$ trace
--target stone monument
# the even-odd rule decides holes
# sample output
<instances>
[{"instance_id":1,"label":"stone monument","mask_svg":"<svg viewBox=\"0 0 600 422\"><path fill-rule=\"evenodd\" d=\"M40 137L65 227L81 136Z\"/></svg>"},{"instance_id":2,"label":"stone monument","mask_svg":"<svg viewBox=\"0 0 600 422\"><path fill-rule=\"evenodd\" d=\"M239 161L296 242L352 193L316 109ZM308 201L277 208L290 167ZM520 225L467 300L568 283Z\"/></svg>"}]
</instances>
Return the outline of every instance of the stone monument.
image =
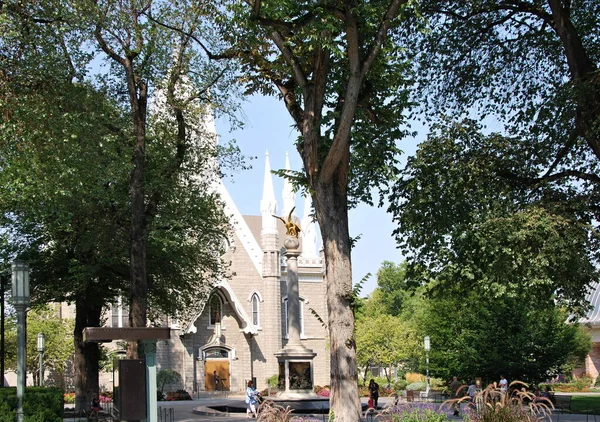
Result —
<instances>
[{"instance_id":1,"label":"stone monument","mask_svg":"<svg viewBox=\"0 0 600 422\"><path fill-rule=\"evenodd\" d=\"M301 229L292 219L293 208L287 222L275 215L285 223L287 231L284 245L286 249L285 256L287 264L287 308L288 340L284 347L275 354L279 363L279 377L281 386L285 385L285 389L280 395L279 399L311 399L315 397L314 386L313 358L317 355L301 343L300 335L301 331L300 322L300 306L297 259L300 254L298 235Z\"/></svg>"}]
</instances>

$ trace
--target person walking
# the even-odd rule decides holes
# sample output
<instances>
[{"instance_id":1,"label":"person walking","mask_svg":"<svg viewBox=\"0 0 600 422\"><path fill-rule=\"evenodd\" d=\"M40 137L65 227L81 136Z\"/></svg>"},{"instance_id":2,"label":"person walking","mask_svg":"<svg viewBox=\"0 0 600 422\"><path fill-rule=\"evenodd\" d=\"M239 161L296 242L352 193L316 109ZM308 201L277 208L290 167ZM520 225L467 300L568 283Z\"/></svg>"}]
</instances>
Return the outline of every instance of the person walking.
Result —
<instances>
[{"instance_id":1,"label":"person walking","mask_svg":"<svg viewBox=\"0 0 600 422\"><path fill-rule=\"evenodd\" d=\"M373 401L374 408L377 409L378 405L379 391L379 385L372 379L371 378L369 385L369 389L370 397Z\"/></svg>"},{"instance_id":2,"label":"person walking","mask_svg":"<svg viewBox=\"0 0 600 422\"><path fill-rule=\"evenodd\" d=\"M257 392L253 385L253 383L251 380L247 382L246 397L245 401L247 405L246 414L247 412L247 419L252 417L257 418L257 411L256 407L258 403L258 398L261 393Z\"/></svg>"},{"instance_id":3,"label":"person walking","mask_svg":"<svg viewBox=\"0 0 600 422\"><path fill-rule=\"evenodd\" d=\"M453 411L453 415L455 416L459 416L459 411L460 405L458 401L458 390L460 389L461 385L456 376L454 376L452 381L449 386L450 392L450 398L451 400L455 400L452 405Z\"/></svg>"},{"instance_id":4,"label":"person walking","mask_svg":"<svg viewBox=\"0 0 600 422\"><path fill-rule=\"evenodd\" d=\"M215 388L215 392L220 390L219 389L220 378L216 370L213 373L213 377Z\"/></svg>"},{"instance_id":5,"label":"person walking","mask_svg":"<svg viewBox=\"0 0 600 422\"><path fill-rule=\"evenodd\" d=\"M508 382L506 378L502 375L501 374L499 384L500 392L503 394L507 392L508 386Z\"/></svg>"}]
</instances>

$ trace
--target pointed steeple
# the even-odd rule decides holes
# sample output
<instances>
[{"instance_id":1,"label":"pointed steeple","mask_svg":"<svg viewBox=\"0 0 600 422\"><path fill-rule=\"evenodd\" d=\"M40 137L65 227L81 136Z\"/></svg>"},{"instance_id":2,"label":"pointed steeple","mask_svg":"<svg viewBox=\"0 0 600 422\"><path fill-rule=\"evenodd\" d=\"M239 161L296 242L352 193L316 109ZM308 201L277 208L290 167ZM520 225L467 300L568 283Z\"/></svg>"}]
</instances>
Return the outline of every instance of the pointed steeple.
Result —
<instances>
[{"instance_id":1,"label":"pointed steeple","mask_svg":"<svg viewBox=\"0 0 600 422\"><path fill-rule=\"evenodd\" d=\"M277 203L274 190L270 164L269 155L268 151L266 151L264 180L263 189L263 194L260 205L262 217L262 234L277 234L276 224L276 219L272 216L277 214Z\"/></svg>"},{"instance_id":2,"label":"pointed steeple","mask_svg":"<svg viewBox=\"0 0 600 422\"><path fill-rule=\"evenodd\" d=\"M301 256L307 258L318 258L317 249L317 242L316 223L313 215L311 215L312 211L312 199L310 195L306 195L304 203L304 209L301 226L302 230L302 251Z\"/></svg>"},{"instance_id":3,"label":"pointed steeple","mask_svg":"<svg viewBox=\"0 0 600 422\"><path fill-rule=\"evenodd\" d=\"M287 220L289 213L295 206L295 194L293 190L292 185L286 177L284 180L282 196L283 200L282 217ZM289 154L286 152L285 168L288 172L290 169ZM294 215L296 214L294 211Z\"/></svg>"}]
</instances>

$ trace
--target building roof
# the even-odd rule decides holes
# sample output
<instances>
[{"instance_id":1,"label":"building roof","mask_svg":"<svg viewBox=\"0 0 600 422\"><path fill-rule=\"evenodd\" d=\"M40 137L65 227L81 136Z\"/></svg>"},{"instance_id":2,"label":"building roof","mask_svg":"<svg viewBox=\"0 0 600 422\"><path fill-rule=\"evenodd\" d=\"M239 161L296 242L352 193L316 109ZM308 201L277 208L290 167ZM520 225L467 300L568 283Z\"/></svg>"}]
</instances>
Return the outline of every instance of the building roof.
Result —
<instances>
[{"instance_id":1,"label":"building roof","mask_svg":"<svg viewBox=\"0 0 600 422\"><path fill-rule=\"evenodd\" d=\"M591 307L585 316L578 321L583 324L600 325L600 285L597 283L593 283L591 286L591 291L587 294L586 298L589 302Z\"/></svg>"}]
</instances>

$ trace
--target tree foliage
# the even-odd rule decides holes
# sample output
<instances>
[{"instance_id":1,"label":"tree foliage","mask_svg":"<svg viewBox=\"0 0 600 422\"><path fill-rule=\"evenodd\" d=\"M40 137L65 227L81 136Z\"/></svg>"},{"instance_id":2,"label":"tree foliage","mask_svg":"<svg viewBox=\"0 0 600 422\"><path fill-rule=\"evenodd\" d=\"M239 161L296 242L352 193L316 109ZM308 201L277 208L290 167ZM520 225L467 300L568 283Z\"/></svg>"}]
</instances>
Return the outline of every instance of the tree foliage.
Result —
<instances>
[{"instance_id":1,"label":"tree foliage","mask_svg":"<svg viewBox=\"0 0 600 422\"><path fill-rule=\"evenodd\" d=\"M559 300L564 299L576 314L582 312L587 283L596 276L591 264L597 257L598 186L600 101L598 66L600 58L598 1L509 1L499 3L491 1L423 1L421 7L425 22L422 34L411 39L421 91L414 91L425 117L440 122L421 154L404 174L393 199L400 234L405 232L409 238L405 243L421 264L447 268L452 263L457 264L454 272L463 272L463 279L479 279L472 266L488 265L519 283L541 287L546 301L554 287ZM472 116L497 124L503 134L484 135L481 127L469 122L450 124L439 115ZM439 177L418 164L421 160L435 166L444 175ZM529 274L519 281L515 270L525 276L523 265L530 266ZM496 244L485 244L484 234L496 237ZM400 215L410 207L420 210L420 215L412 212ZM472 232L475 226L480 231L477 239Z\"/></svg>"},{"instance_id":2,"label":"tree foliage","mask_svg":"<svg viewBox=\"0 0 600 422\"><path fill-rule=\"evenodd\" d=\"M86 18L85 22L98 51L107 58L110 70L104 79L110 89L122 96L122 103L131 117L129 126L132 136L131 150L133 166L129 181L131 215L129 227L130 233L130 325L143 328L147 324L149 283L147 258L151 227L169 193L168 187L175 185L195 144L193 140L201 128L192 129L192 122L200 109L205 117L213 112L210 106L218 107L217 98L224 105L229 97L223 94L230 90L227 64L211 60L206 50L218 39L212 35L209 17L218 11L217 3L177 2L137 2L127 3L99 2L91 3L83 1L74 3ZM159 153L156 169L161 184L148 183L150 174L148 167L151 163L149 146L153 140ZM156 138L150 127L153 112L166 114L171 125L162 125L161 129L170 129ZM214 177L216 169L204 167L204 177ZM137 344L131 343L128 352L129 356L137 356ZM153 99L162 106L151 110L148 103ZM205 153L213 141L204 139ZM193 48L197 42L199 48ZM219 233L222 239L225 233Z\"/></svg>"},{"instance_id":3,"label":"tree foliage","mask_svg":"<svg viewBox=\"0 0 600 422\"><path fill-rule=\"evenodd\" d=\"M498 295L482 286L474 288L460 296L448 295L424 300L423 295L414 302L421 308L414 315L414 322L421 332L431 336L430 369L433 376L448 379L455 375L465 380L480 376L493 381L504 375L510 380L520 380L528 382L540 382L561 370L572 368L572 361L582 362L591 347L589 336L584 334L580 326L567 321L568 314L555 305L536 302L525 296Z\"/></svg>"},{"instance_id":4,"label":"tree foliage","mask_svg":"<svg viewBox=\"0 0 600 422\"><path fill-rule=\"evenodd\" d=\"M401 311L392 316L385 308L378 293L381 287L377 287L365 305L366 312L357 322L357 357L362 368L371 365L386 366L399 361L404 368L426 372L422 339L427 335L431 338L430 369L432 376L447 379L457 376L465 381L479 376L494 382L502 374L510 378L534 382L543 380L559 371L567 371L579 364L589 351L591 345L589 335L584 333L581 326L568 322L568 315L562 307L551 301L540 300L525 289L501 291L487 284L472 283L468 288L452 290L446 286L441 294L431 294L431 286L436 284L434 279L422 285L411 280L409 274L398 278L398 292L403 298ZM384 261L380 270L388 270L395 265ZM449 277L458 275L441 273L439 277ZM376 311L369 314L369 308Z\"/></svg>"},{"instance_id":5,"label":"tree foliage","mask_svg":"<svg viewBox=\"0 0 600 422\"><path fill-rule=\"evenodd\" d=\"M131 161L133 133L122 87L117 84L123 74L106 66L95 85L86 80L89 61L95 57L94 34L105 23L115 30L113 42L132 27L119 31L117 26L128 24L116 9L117 5L57 1L40 4L5 2L0 5L2 32L0 43L6 47L0 61L2 147L0 183L3 232L10 241L9 246L31 262L33 301L68 301L76 304L77 315L75 333L76 355L88 360L75 368L80 376L94 375L99 359L97 345L83 345L81 337L82 327L99 325L102 309L118 295L137 297L125 283L130 279L132 211L129 182L137 164ZM198 18L198 13L185 15L183 9L154 9L161 18L173 20L148 25L149 16L137 15L140 33L150 37L135 83L151 87L151 95L145 92L144 102L152 97L158 105L160 91L170 106L150 110L143 104L145 121L144 194L141 201L149 207L144 222L148 288L143 297L154 305L155 314L190 309L222 274L220 252L229 227L212 184L219 172L216 166L220 151L207 125L208 104L218 104L209 94L226 85L222 77L225 71L198 67L192 73L187 66L200 55L186 54L191 36L182 41L179 32L164 25L185 17ZM78 389L78 405L86 406L97 387L97 380ZM181 41L179 56L171 54L175 45L168 39ZM135 5L130 3L129 13L147 12ZM138 55L122 44L126 54ZM230 97L218 96L224 106Z\"/></svg>"},{"instance_id":6,"label":"tree foliage","mask_svg":"<svg viewBox=\"0 0 600 422\"><path fill-rule=\"evenodd\" d=\"M37 334L42 333L45 337L45 350L43 359L46 375L50 371L61 373L65 370L67 363L71 360L73 352L73 342L68 340L73 338L73 320L55 318L56 310L51 307L39 307L29 311L27 317L27 336L26 353L27 357L26 366L33 375L36 386L39 380L39 353L37 349ZM7 368L16 371L17 365L16 357L17 353L17 333L16 318L10 314L6 321L5 336L6 346L5 363Z\"/></svg>"},{"instance_id":7,"label":"tree foliage","mask_svg":"<svg viewBox=\"0 0 600 422\"><path fill-rule=\"evenodd\" d=\"M421 10L427 23L423 36L411 38L414 42L410 49L419 65L418 73L423 95L419 97L423 108L445 112L471 112L481 116L492 115L506 125L512 133L527 137L532 135L540 145L545 144L547 165L561 164L561 160L570 154L575 154L589 162L599 159L600 80L598 76L598 65L600 58L600 46L598 38L600 2L593 0L578 1L560 0L510 0L499 3L495 1L426 1L421 2ZM595 174L573 165L574 177L583 177L585 173Z\"/></svg>"},{"instance_id":8,"label":"tree foliage","mask_svg":"<svg viewBox=\"0 0 600 422\"><path fill-rule=\"evenodd\" d=\"M161 369L157 374L157 388L159 393L164 393L164 388L166 384L171 384L180 383L182 379L181 375L176 371L169 369Z\"/></svg>"},{"instance_id":9,"label":"tree foliage","mask_svg":"<svg viewBox=\"0 0 600 422\"><path fill-rule=\"evenodd\" d=\"M401 364L404 369L414 367L419 357L422 353L421 343L422 339L411 322L389 314L384 313L376 316L366 316L356 321L356 331L357 363L359 367L364 368L365 373L372 366L383 367L389 382L391 382L391 368Z\"/></svg>"},{"instance_id":10,"label":"tree foliage","mask_svg":"<svg viewBox=\"0 0 600 422\"><path fill-rule=\"evenodd\" d=\"M593 227L594 212L588 207L587 198L577 195L578 186L566 183L552 185L546 184L525 187L501 175L515 168L535 173L536 168L520 150L511 148L517 140L495 134L483 135L479 125L467 121L462 123L435 126L432 133L420 147L415 157L409 158L403 179L397 184L392 203L399 227L395 232L412 262L421 272L421 280L435 279L434 289L459 292L467 291L474 285L481 285L499 295L521 296L525 293L537 301L550 303L557 300L577 315L586 310L585 294L597 274L594 264L597 240Z\"/></svg>"},{"instance_id":11,"label":"tree foliage","mask_svg":"<svg viewBox=\"0 0 600 422\"><path fill-rule=\"evenodd\" d=\"M406 261L398 264L388 261L383 261L377 273L377 287L373 293L373 300L382 313L393 315L400 315L407 300L411 294L411 290L407 284L406 274L407 266Z\"/></svg>"}]
</instances>

